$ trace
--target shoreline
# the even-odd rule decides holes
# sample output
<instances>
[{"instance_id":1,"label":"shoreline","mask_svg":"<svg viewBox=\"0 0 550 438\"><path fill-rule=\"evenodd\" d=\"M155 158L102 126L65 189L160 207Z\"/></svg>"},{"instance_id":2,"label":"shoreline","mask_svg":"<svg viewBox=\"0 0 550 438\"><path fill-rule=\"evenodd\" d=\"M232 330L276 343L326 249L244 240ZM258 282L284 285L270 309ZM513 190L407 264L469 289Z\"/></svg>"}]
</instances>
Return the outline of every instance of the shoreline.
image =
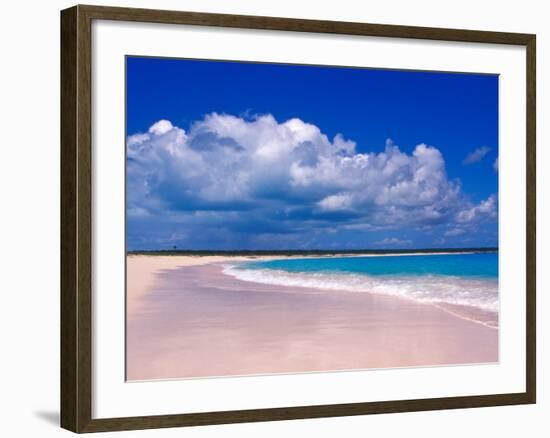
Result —
<instances>
[{"instance_id":1,"label":"shoreline","mask_svg":"<svg viewBox=\"0 0 550 438\"><path fill-rule=\"evenodd\" d=\"M146 256L128 255L127 330L128 380L140 380L310 372L481 363L498 362L498 329L475 322L453 313L456 309L414 302L410 299L373 294L284 287L241 281L222 273L221 263L258 260L258 257L188 256ZM286 257L265 256L266 260ZM223 358L223 363L216 362L217 358Z\"/></svg>"},{"instance_id":2,"label":"shoreline","mask_svg":"<svg viewBox=\"0 0 550 438\"><path fill-rule=\"evenodd\" d=\"M154 280L156 273L151 271L165 271L192 266L215 265L220 266L225 275L237 281L265 286L270 284L275 287L287 288L287 285L267 283L239 278L227 272L225 268L233 263L238 264L243 262L281 260L289 258L323 258L325 257L279 256L238 256L216 255L193 256L161 255L132 255L127 255L127 260L139 258L144 264L138 263L138 268L128 276L127 292L133 292L133 298L127 300L127 316L132 318L134 306L138 306L141 298L146 294L148 290L154 287ZM477 307L473 305L444 302L432 302L416 300L409 297L366 291L357 292L335 287L333 288L321 289L326 292L341 293L363 293L390 297L407 301L411 301L418 304L437 307L455 317L476 323L492 329L498 330L498 312ZM425 254L386 254L382 256L415 255L427 255ZM308 286L289 286L301 289L311 288ZM361 253L349 257L365 257ZM474 254L465 252L460 254Z\"/></svg>"},{"instance_id":3,"label":"shoreline","mask_svg":"<svg viewBox=\"0 0 550 438\"><path fill-rule=\"evenodd\" d=\"M296 276L300 275L301 273L297 272L285 272L275 269L268 269L264 271L268 273L267 279L258 277L257 275L253 278L246 278L246 275L240 274L238 270L233 270L244 261L230 260L226 262L212 263L217 264L223 268L222 272L227 275L239 281L247 283L254 283L258 285L271 285L275 287L287 288L288 287L300 289L314 288L329 293L345 293L366 294L382 296L386 296L413 302L419 304L437 307L457 317L480 324L494 329L498 329L498 311L488 308L477 306L473 304L414 298L410 296L386 292L377 292L368 288L364 289L350 286L345 284L334 285L318 284L312 284L311 278L296 280ZM247 270L258 275L262 270L260 269L256 271L252 270ZM273 279L282 273L283 278ZM346 277L345 273L334 274ZM302 273L302 275L308 277L307 273ZM316 275L323 275L321 272ZM246 268L243 272L247 272Z\"/></svg>"},{"instance_id":4,"label":"shoreline","mask_svg":"<svg viewBox=\"0 0 550 438\"><path fill-rule=\"evenodd\" d=\"M498 253L500 248L489 248L475 248L421 249L369 250L285 250L278 251L274 250L242 250L231 251L189 250L144 250L128 251L127 256L145 256L158 257L156 256L177 257L309 257L346 257L389 256L422 255L442 255L463 254L486 253Z\"/></svg>"}]
</instances>

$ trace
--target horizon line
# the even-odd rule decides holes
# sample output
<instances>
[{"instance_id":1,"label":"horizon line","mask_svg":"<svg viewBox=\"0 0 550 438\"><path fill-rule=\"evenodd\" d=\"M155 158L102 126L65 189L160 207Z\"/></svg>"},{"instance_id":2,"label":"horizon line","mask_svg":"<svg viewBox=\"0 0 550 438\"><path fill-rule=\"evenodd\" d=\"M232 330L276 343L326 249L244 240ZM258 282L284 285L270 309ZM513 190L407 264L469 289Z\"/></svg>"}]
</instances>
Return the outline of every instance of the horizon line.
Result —
<instances>
[{"instance_id":1,"label":"horizon line","mask_svg":"<svg viewBox=\"0 0 550 438\"><path fill-rule=\"evenodd\" d=\"M428 252L498 252L499 246L490 246L487 247L439 248L418 248L374 249L370 248L360 249L180 249L176 248L170 249L147 249L127 250L126 253L131 254L160 253L165 254L173 253L190 254L217 254L221 253L225 254L229 253L234 254L287 254L291 253L302 254L345 254L376 253L403 253Z\"/></svg>"}]
</instances>

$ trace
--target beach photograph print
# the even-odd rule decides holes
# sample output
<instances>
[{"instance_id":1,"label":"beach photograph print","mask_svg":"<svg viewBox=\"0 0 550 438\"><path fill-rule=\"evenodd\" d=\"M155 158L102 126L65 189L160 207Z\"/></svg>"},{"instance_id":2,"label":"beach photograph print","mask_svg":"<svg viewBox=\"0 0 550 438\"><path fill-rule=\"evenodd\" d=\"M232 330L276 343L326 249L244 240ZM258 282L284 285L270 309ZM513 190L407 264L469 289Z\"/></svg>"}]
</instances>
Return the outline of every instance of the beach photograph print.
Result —
<instances>
[{"instance_id":1,"label":"beach photograph print","mask_svg":"<svg viewBox=\"0 0 550 438\"><path fill-rule=\"evenodd\" d=\"M499 340L498 75L388 69L126 56L126 381L371 370L410 367L436 367L494 363L499 361Z\"/></svg>"}]
</instances>

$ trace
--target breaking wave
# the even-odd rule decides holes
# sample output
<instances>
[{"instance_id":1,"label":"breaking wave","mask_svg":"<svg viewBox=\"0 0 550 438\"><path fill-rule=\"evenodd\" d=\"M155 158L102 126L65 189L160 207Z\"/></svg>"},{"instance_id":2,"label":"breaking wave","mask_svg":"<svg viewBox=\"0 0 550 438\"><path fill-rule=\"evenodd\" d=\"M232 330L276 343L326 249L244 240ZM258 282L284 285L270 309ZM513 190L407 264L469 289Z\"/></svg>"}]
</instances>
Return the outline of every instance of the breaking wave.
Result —
<instances>
[{"instance_id":1,"label":"breaking wave","mask_svg":"<svg viewBox=\"0 0 550 438\"><path fill-rule=\"evenodd\" d=\"M318 272L292 272L276 269L255 269L248 266L235 264L224 266L224 273L243 281L274 285L363 293L381 294L400 297L426 303L440 303L474 307L485 311L498 312L499 305L498 294L498 280L494 279L464 277L441 275L423 275L405 276L389 275L385 276L350 273Z\"/></svg>"}]
</instances>

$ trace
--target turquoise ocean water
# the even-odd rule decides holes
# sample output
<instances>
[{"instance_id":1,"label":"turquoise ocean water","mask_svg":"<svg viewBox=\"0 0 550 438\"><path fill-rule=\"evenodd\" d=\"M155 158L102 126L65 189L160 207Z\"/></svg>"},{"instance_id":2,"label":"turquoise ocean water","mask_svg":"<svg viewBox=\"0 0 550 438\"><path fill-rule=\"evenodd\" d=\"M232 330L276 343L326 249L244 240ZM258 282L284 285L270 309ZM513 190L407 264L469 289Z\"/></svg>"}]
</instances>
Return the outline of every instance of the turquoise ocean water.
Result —
<instances>
[{"instance_id":1,"label":"turquoise ocean water","mask_svg":"<svg viewBox=\"0 0 550 438\"><path fill-rule=\"evenodd\" d=\"M398 296L423 302L444 303L464 305L492 311L498 311L498 252L488 253L421 254L407 255L346 256L324 257L289 258L264 261L256 261L227 265L223 271L241 280L277 285L357 292L377 293Z\"/></svg>"}]
</instances>

